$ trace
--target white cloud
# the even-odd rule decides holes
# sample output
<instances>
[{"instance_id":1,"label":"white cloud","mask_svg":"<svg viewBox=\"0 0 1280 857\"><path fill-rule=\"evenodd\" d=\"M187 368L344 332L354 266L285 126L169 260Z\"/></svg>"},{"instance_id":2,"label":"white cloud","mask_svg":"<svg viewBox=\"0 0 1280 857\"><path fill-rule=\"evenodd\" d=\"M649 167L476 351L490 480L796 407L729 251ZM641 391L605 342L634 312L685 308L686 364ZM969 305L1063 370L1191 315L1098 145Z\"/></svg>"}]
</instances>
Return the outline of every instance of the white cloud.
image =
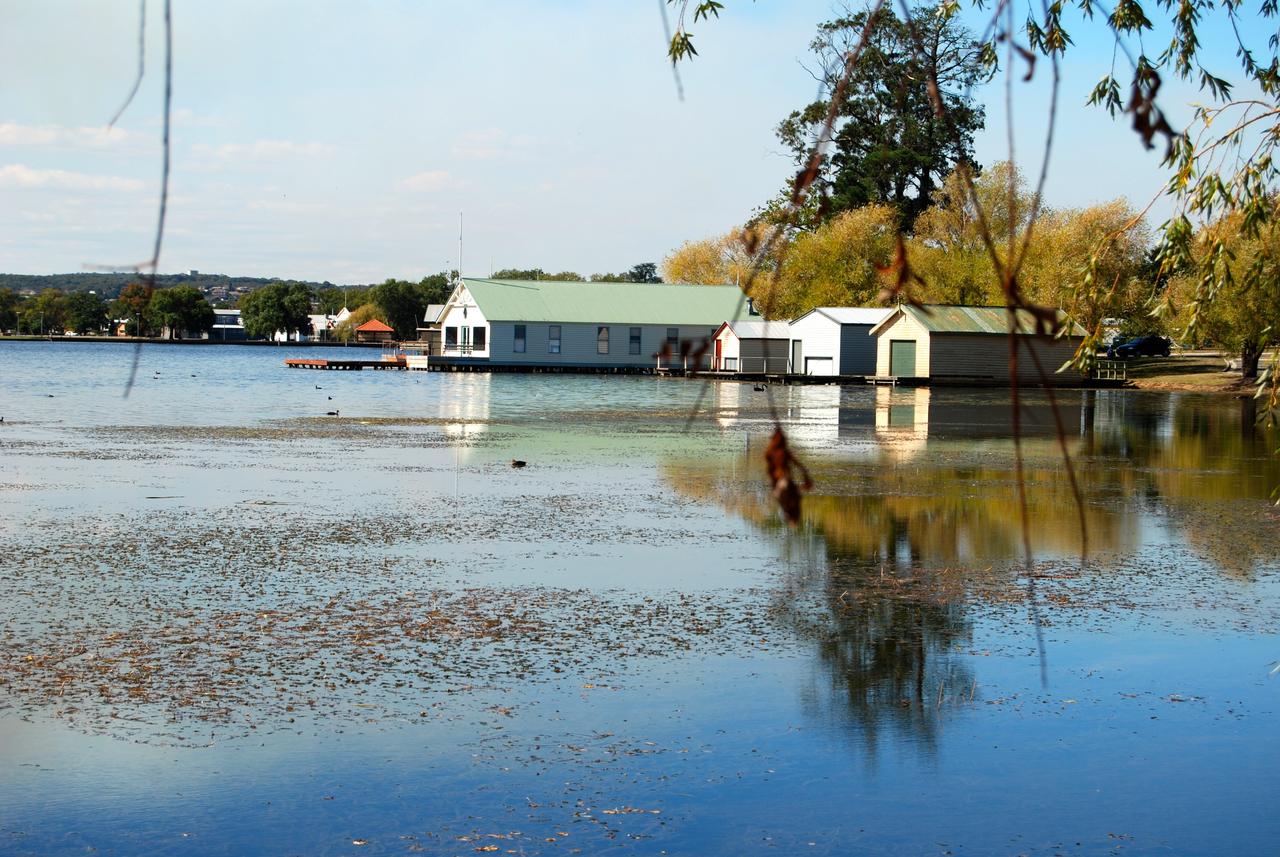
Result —
<instances>
[{"instance_id":1,"label":"white cloud","mask_svg":"<svg viewBox=\"0 0 1280 857\"><path fill-rule=\"evenodd\" d=\"M420 172L401 181L401 185L409 190L420 191L433 191L460 188L462 183L448 172L441 170Z\"/></svg>"},{"instance_id":2,"label":"white cloud","mask_svg":"<svg viewBox=\"0 0 1280 857\"><path fill-rule=\"evenodd\" d=\"M259 140L251 143L231 143L218 146L199 144L193 147L193 151L197 156L225 162L233 162L283 160L300 157L329 157L337 150L332 145L316 142L299 142L276 140Z\"/></svg>"},{"instance_id":3,"label":"white cloud","mask_svg":"<svg viewBox=\"0 0 1280 857\"><path fill-rule=\"evenodd\" d=\"M512 154L516 151L531 146L535 141L532 136L521 134L512 135L501 129L492 128L467 133L457 138L450 150L457 157L471 159L490 159Z\"/></svg>"},{"instance_id":4,"label":"white cloud","mask_svg":"<svg viewBox=\"0 0 1280 857\"><path fill-rule=\"evenodd\" d=\"M136 141L137 136L117 127L108 129L104 126L89 126L71 127L55 125L25 125L14 123L0 123L0 146L52 147L65 148L104 148Z\"/></svg>"},{"instance_id":5,"label":"white cloud","mask_svg":"<svg viewBox=\"0 0 1280 857\"><path fill-rule=\"evenodd\" d=\"M113 176L97 176L57 169L33 169L20 164L11 164L0 167L0 188L36 189L45 188L79 191L115 191L132 192L142 190L145 185L142 181Z\"/></svg>"}]
</instances>

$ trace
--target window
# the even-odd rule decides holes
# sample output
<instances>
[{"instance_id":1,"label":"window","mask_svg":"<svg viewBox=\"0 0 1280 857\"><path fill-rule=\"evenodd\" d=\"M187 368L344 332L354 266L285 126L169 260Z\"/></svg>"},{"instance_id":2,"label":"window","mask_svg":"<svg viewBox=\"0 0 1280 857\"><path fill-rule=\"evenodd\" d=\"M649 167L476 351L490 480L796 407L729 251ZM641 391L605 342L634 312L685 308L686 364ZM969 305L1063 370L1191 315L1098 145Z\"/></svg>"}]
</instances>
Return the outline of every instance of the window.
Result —
<instances>
[{"instance_id":1,"label":"window","mask_svg":"<svg viewBox=\"0 0 1280 857\"><path fill-rule=\"evenodd\" d=\"M514 338L513 349L514 353L526 353L526 325L514 325Z\"/></svg>"},{"instance_id":2,"label":"window","mask_svg":"<svg viewBox=\"0 0 1280 857\"><path fill-rule=\"evenodd\" d=\"M666 343L671 354L675 355L679 353L679 328L675 327L669 327L666 331Z\"/></svg>"},{"instance_id":3,"label":"window","mask_svg":"<svg viewBox=\"0 0 1280 857\"><path fill-rule=\"evenodd\" d=\"M557 325L552 325L548 327L548 346L547 350L549 354L561 354L561 326Z\"/></svg>"},{"instance_id":4,"label":"window","mask_svg":"<svg viewBox=\"0 0 1280 857\"><path fill-rule=\"evenodd\" d=\"M599 326L597 333L597 354L609 354L609 327L605 326Z\"/></svg>"},{"instance_id":5,"label":"window","mask_svg":"<svg viewBox=\"0 0 1280 857\"><path fill-rule=\"evenodd\" d=\"M483 326L478 326L473 329L473 346L476 351L481 351L486 349L487 328Z\"/></svg>"},{"instance_id":6,"label":"window","mask_svg":"<svg viewBox=\"0 0 1280 857\"><path fill-rule=\"evenodd\" d=\"M723 361L725 371L736 371L738 364L738 358L729 358L725 357Z\"/></svg>"},{"instance_id":7,"label":"window","mask_svg":"<svg viewBox=\"0 0 1280 857\"><path fill-rule=\"evenodd\" d=\"M446 347L453 348L457 346L458 342L458 327L446 327L444 330L444 343Z\"/></svg>"},{"instance_id":8,"label":"window","mask_svg":"<svg viewBox=\"0 0 1280 857\"><path fill-rule=\"evenodd\" d=\"M641 352L641 327L631 327L629 339L629 354L638 356Z\"/></svg>"}]
</instances>

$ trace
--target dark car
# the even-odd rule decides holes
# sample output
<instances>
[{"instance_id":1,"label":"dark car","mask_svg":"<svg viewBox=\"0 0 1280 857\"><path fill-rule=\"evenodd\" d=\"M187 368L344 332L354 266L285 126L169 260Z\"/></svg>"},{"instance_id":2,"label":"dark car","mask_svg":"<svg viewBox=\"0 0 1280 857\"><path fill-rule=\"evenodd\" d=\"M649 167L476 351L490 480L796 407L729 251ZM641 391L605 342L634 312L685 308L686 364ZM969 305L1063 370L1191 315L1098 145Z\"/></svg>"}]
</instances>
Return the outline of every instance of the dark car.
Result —
<instances>
[{"instance_id":1,"label":"dark car","mask_svg":"<svg viewBox=\"0 0 1280 857\"><path fill-rule=\"evenodd\" d=\"M1109 347L1107 353L1109 357L1123 359L1145 356L1159 356L1168 357L1171 352L1171 340L1157 335L1150 335L1137 338Z\"/></svg>"}]
</instances>

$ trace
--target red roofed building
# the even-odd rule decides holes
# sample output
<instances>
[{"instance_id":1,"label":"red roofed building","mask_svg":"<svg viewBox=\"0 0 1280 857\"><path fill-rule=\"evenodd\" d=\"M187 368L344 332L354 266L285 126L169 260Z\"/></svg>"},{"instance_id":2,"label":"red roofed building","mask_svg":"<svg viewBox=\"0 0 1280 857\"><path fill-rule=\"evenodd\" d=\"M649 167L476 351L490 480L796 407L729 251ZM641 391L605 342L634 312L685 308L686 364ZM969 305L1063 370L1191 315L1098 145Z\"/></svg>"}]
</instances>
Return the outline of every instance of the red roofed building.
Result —
<instances>
[{"instance_id":1,"label":"red roofed building","mask_svg":"<svg viewBox=\"0 0 1280 857\"><path fill-rule=\"evenodd\" d=\"M376 319L372 319L356 327L356 342L386 342L392 340L395 332L393 328Z\"/></svg>"}]
</instances>

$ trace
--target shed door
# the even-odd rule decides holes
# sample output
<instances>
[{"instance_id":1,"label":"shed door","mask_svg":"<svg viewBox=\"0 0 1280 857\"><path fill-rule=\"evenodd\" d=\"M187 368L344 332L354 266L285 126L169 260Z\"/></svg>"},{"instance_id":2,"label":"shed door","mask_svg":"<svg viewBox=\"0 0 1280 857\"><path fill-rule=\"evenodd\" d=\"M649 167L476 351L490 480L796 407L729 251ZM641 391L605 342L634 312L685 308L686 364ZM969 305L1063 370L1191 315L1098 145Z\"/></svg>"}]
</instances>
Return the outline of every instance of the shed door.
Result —
<instances>
[{"instance_id":1,"label":"shed door","mask_svg":"<svg viewBox=\"0 0 1280 857\"><path fill-rule=\"evenodd\" d=\"M832 357L810 357L805 359L805 374L813 376L831 376L835 374L833 366L834 362Z\"/></svg>"},{"instance_id":2,"label":"shed door","mask_svg":"<svg viewBox=\"0 0 1280 857\"><path fill-rule=\"evenodd\" d=\"M792 341L792 354L790 370L791 373L799 373L805 365L803 357L803 341L798 339Z\"/></svg>"},{"instance_id":3,"label":"shed door","mask_svg":"<svg viewBox=\"0 0 1280 857\"><path fill-rule=\"evenodd\" d=\"M916 340L890 340L890 375L900 377L914 377L916 373Z\"/></svg>"}]
</instances>

